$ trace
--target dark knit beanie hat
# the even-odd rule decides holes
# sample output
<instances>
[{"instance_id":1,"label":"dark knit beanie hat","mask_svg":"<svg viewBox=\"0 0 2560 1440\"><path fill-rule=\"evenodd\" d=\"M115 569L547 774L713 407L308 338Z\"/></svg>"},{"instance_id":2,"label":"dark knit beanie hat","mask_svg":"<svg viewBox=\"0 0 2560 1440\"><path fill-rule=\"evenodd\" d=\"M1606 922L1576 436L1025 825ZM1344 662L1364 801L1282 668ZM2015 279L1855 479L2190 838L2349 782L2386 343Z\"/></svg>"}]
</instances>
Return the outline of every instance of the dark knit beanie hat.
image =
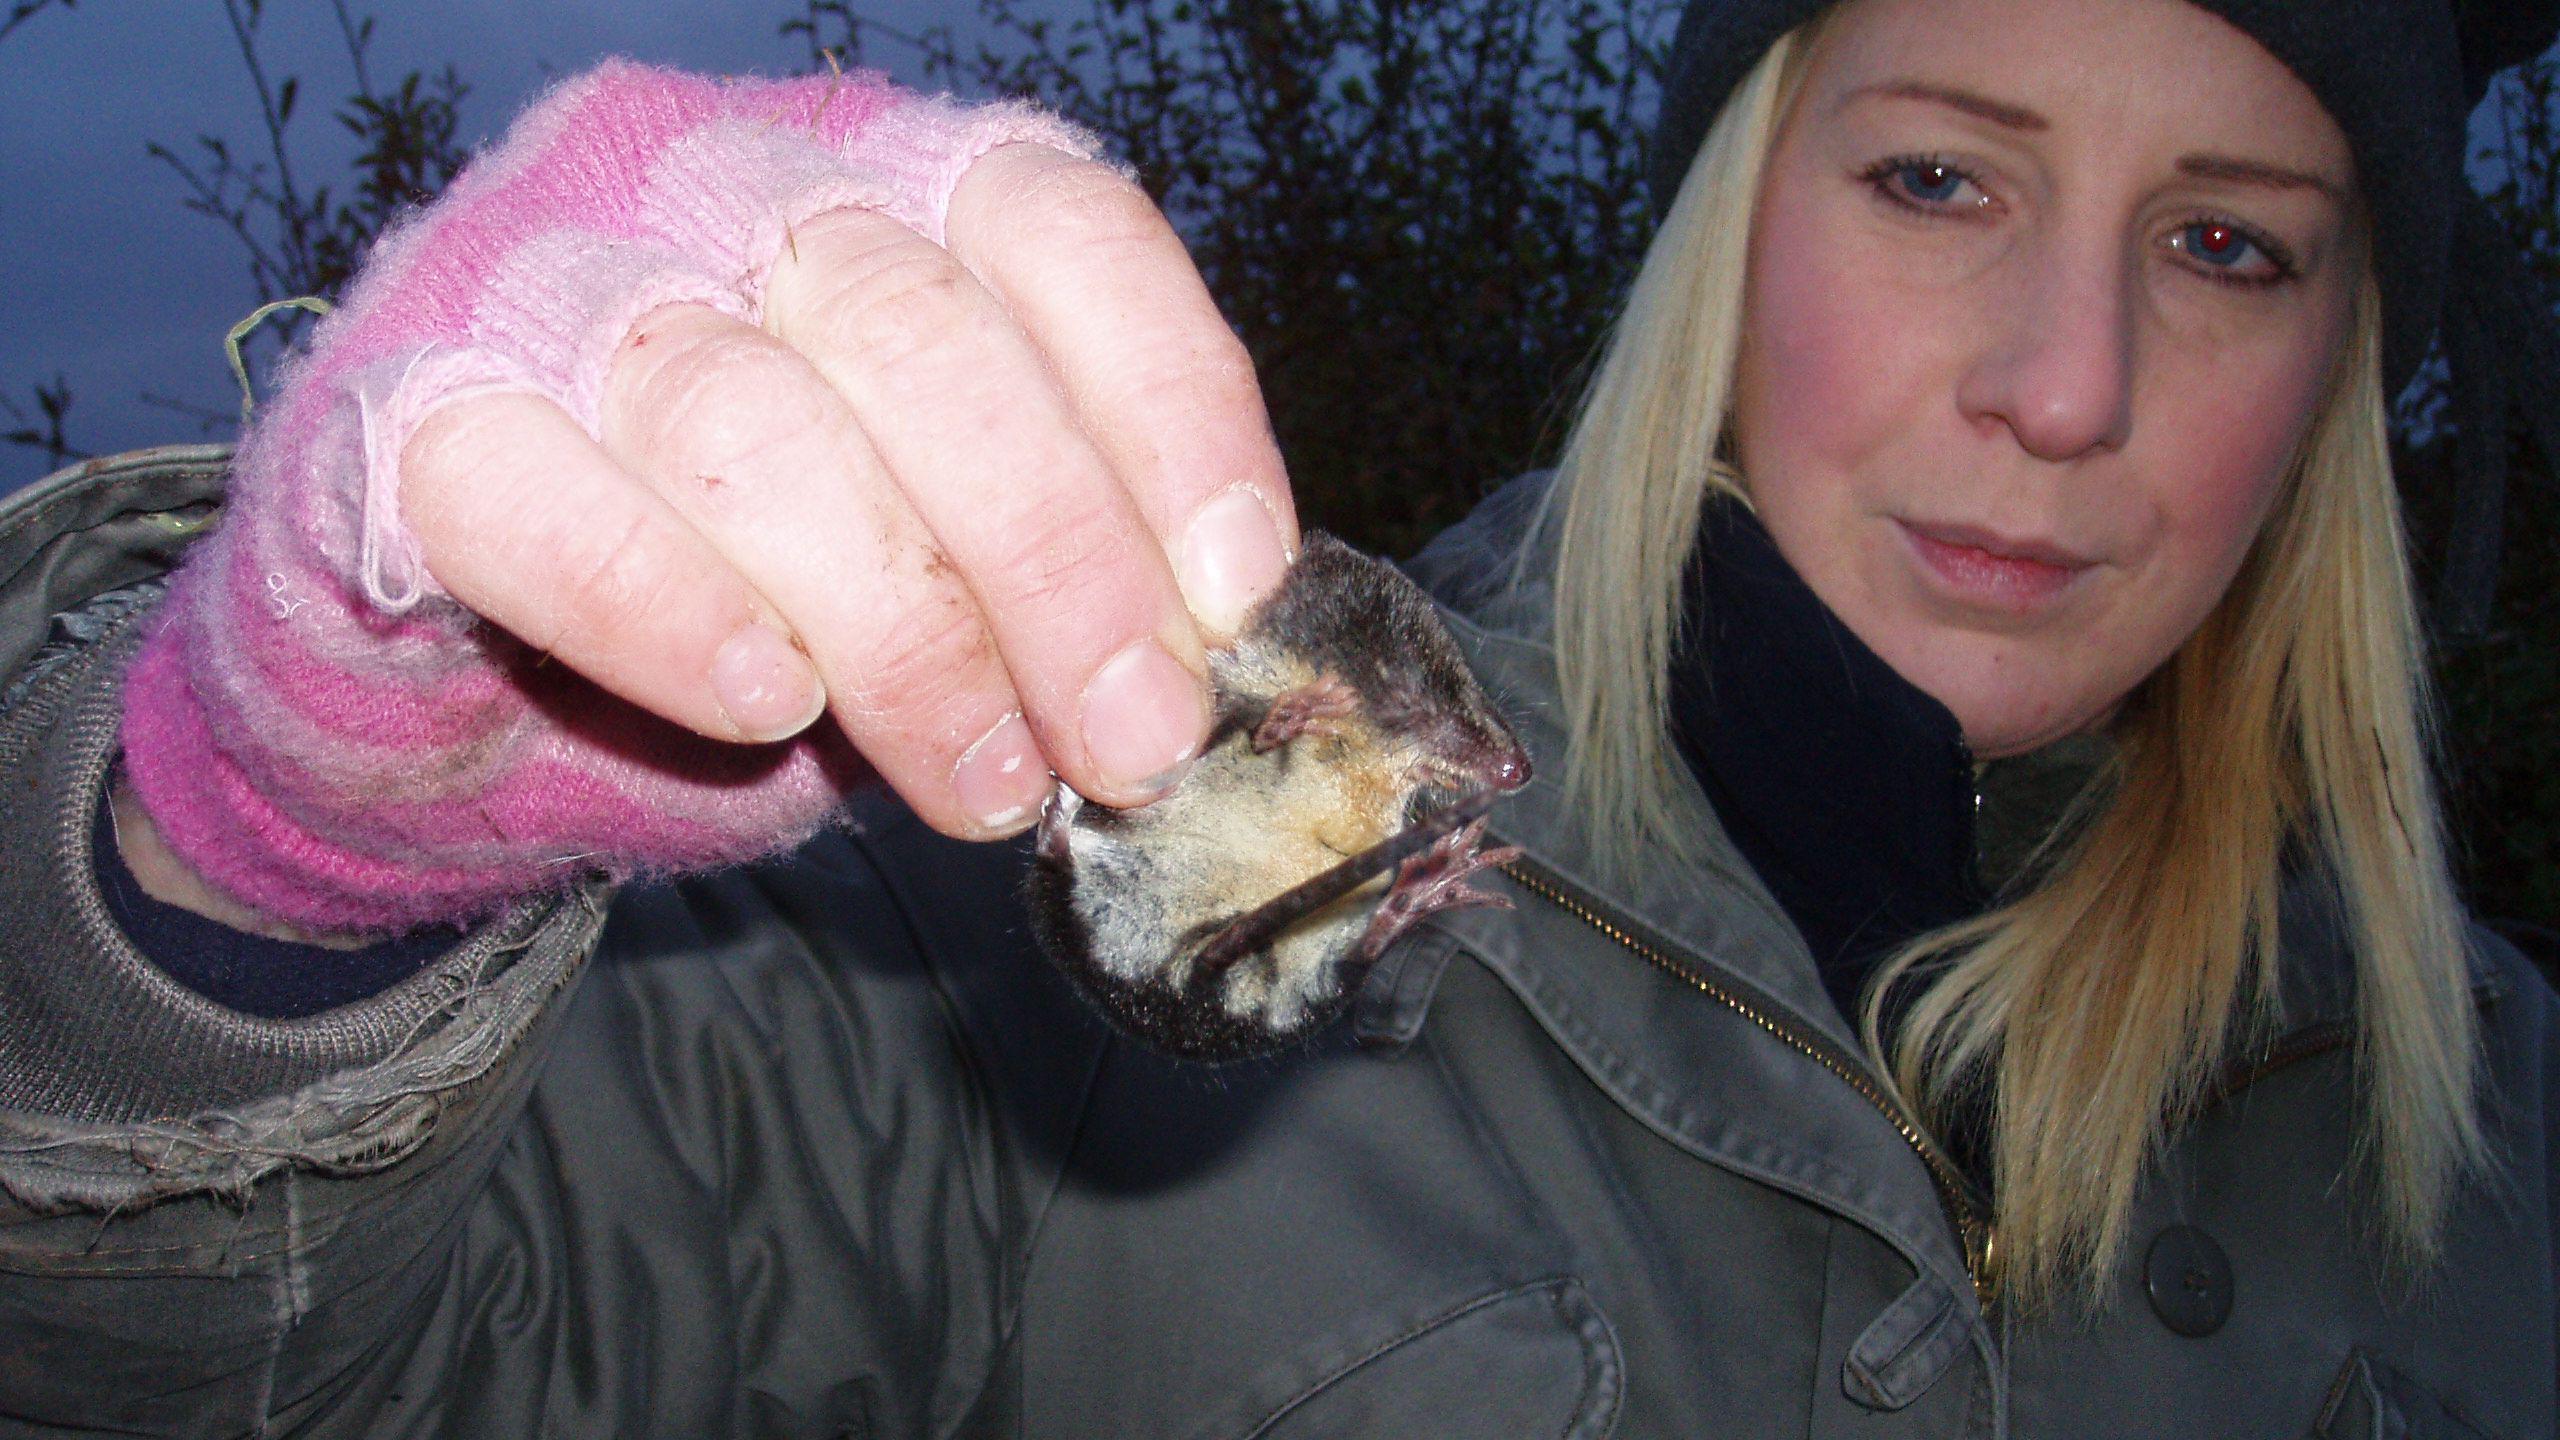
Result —
<instances>
[{"instance_id":1,"label":"dark knit beanie hat","mask_svg":"<svg viewBox=\"0 0 2560 1440\"><path fill-rule=\"evenodd\" d=\"M2464 173L2467 117L2497 71L2541 52L2560 26L2560 0L2190 0L2249 34L2300 77L2329 110L2350 143L2374 230L2373 262L2384 306L2384 384L2395 395L2414 377L2440 327L2455 380L2453 410L2464 437L2462 510L2498 505L2504 486L2504 420L2510 399L2521 400L2552 462L2560 456L2560 349L2511 243L2470 189ZM1834 0L1690 0L1672 43L1649 163L1656 214L1665 213L1710 125L1737 84L1780 36L1830 7ZM2485 611L2495 558L2494 534L2486 556L2450 556L2446 581L2455 612Z\"/></svg>"}]
</instances>

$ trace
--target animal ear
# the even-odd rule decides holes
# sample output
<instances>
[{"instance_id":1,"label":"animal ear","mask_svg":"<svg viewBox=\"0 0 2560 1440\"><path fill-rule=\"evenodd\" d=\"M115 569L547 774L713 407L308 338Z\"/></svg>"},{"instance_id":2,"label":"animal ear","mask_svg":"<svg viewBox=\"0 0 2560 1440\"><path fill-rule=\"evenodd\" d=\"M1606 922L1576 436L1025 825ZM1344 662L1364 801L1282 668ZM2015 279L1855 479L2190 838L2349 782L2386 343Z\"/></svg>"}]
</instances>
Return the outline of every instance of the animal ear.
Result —
<instances>
[{"instance_id":1,"label":"animal ear","mask_svg":"<svg viewBox=\"0 0 2560 1440\"><path fill-rule=\"evenodd\" d=\"M1359 699L1350 686L1329 673L1305 686L1276 695L1253 733L1252 744L1255 753L1268 753L1305 734L1330 735L1337 733L1339 720L1358 711Z\"/></svg>"}]
</instances>

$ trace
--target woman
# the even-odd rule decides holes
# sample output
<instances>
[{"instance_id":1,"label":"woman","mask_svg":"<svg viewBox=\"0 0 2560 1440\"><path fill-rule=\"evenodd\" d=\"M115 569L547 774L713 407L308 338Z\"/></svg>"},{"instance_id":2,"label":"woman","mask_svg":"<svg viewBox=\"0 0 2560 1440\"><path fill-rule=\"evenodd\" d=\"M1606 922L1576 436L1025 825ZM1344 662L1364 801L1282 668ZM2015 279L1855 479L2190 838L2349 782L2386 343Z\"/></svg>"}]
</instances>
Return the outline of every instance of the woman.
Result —
<instances>
[{"instance_id":1,"label":"woman","mask_svg":"<svg viewBox=\"0 0 2560 1440\"><path fill-rule=\"evenodd\" d=\"M1856 0L1837 9L1730 1L1692 7L1665 116L1678 195L1552 490L1510 489L1417 562L1547 775L1500 810L1518 908L1441 916L1380 961L1346 1022L1304 1053L1204 1077L1107 1037L1026 950L1006 851L936 842L886 814L770 863L622 893L559 875L691 870L805 836L867 763L928 826L972 838L1020 829L1049 772L1113 804L1160 795L1200 743L1199 652L1275 580L1291 514L1246 373L1159 221L1037 116L948 113L863 86L731 87L621 70L570 87L389 246L241 453L229 515L163 599L124 562L197 487L181 468L51 502L41 534L101 536L22 585L81 608L13 696L1 752L54 842L10 851L7 1102L9 1414L34 1423L280 1433L1049 1434L2548 1433L2555 1423L2548 989L2458 918L2421 762L2415 640L2380 437L2385 377L2406 377L2433 317L2461 117L2455 27L2427 6L2203 7L2180 0ZM1971 886L1972 762L2107 737L2113 776L1994 909Z\"/></svg>"}]
</instances>

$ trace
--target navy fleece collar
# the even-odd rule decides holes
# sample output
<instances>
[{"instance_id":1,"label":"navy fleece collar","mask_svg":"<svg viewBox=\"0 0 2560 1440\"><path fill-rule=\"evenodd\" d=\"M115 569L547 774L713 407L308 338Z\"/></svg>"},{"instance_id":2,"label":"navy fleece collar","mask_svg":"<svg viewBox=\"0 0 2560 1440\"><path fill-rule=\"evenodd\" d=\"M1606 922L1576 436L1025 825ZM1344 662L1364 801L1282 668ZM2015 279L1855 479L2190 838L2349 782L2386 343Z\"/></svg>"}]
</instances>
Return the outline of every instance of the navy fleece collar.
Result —
<instances>
[{"instance_id":1,"label":"navy fleece collar","mask_svg":"<svg viewBox=\"0 0 2560 1440\"><path fill-rule=\"evenodd\" d=\"M1846 1015L1856 1014L1859 991L1874 965L1901 942L1977 913L1988 900L1976 873L1974 772L1957 720L1946 707L1903 679L1848 630L1791 568L1747 506L1722 497L1709 501L1686 587L1681 642L1672 667L1672 721L1678 745L1731 839L1802 934L1831 997Z\"/></svg>"}]
</instances>

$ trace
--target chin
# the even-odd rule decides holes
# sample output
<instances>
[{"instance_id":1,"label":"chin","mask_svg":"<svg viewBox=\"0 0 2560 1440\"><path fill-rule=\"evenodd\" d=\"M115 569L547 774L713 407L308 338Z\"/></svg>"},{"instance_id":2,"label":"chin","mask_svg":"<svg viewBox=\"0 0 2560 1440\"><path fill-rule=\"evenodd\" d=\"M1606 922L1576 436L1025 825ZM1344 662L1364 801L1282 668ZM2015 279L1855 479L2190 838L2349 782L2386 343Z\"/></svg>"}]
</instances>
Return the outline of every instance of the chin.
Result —
<instances>
[{"instance_id":1,"label":"chin","mask_svg":"<svg viewBox=\"0 0 2560 1440\"><path fill-rule=\"evenodd\" d=\"M2050 600L2031 615L1952 604L1945 595L1893 572L1889 583L1849 589L1840 620L1903 679L1951 711L1976 762L2023 755L2107 723L2133 687L2173 651L2161 629L2122 623L2122 593L2114 573Z\"/></svg>"},{"instance_id":2,"label":"chin","mask_svg":"<svg viewBox=\"0 0 2560 1440\"><path fill-rule=\"evenodd\" d=\"M1956 716L1968 749L1977 760L2003 759L2028 753L2103 725L2114 712L2119 696L2101 701L2085 694L2019 693L2003 690L1985 695L1958 694L1952 699L1932 691Z\"/></svg>"},{"instance_id":3,"label":"chin","mask_svg":"<svg viewBox=\"0 0 2560 1440\"><path fill-rule=\"evenodd\" d=\"M2121 695L2096 693L2108 687L2060 676L2050 658L1996 643L1985 646L1978 637L1959 637L1951 642L1940 636L1933 645L1927 642L1919 663L1906 665L1903 657L1887 653L1882 657L1915 686L1947 707L1958 723L1969 751L1979 761L2025 754L2104 723Z\"/></svg>"},{"instance_id":4,"label":"chin","mask_svg":"<svg viewBox=\"0 0 2560 1440\"><path fill-rule=\"evenodd\" d=\"M1994 729L1979 731L1969 724L1964 731L1968 753L1977 761L2001 760L2027 754L2089 730L2094 722L2050 730Z\"/></svg>"}]
</instances>

